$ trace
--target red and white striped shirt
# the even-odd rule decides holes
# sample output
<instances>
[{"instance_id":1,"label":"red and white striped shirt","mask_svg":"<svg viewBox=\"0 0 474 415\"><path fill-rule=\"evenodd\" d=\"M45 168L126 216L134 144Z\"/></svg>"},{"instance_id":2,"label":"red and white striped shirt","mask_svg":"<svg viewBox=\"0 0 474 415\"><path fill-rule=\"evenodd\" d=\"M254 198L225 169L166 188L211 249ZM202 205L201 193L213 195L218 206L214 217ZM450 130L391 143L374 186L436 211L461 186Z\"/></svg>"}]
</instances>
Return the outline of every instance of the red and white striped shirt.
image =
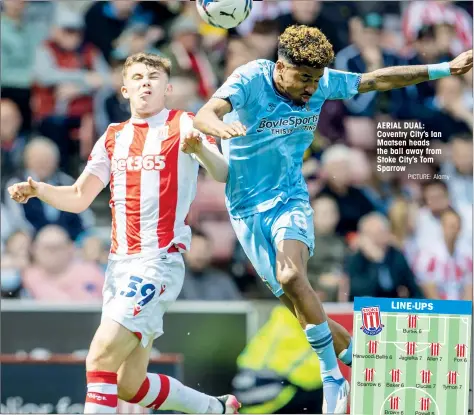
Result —
<instances>
[{"instance_id":1,"label":"red and white striped shirt","mask_svg":"<svg viewBox=\"0 0 474 415\"><path fill-rule=\"evenodd\" d=\"M186 218L196 191L199 164L194 157L180 150L181 139L193 128L192 114L177 110L164 109L156 115L147 119L131 119L120 124L111 124L95 145L84 170L95 175L106 185L110 182L112 223L110 259L117 259L132 256L139 256L163 252L174 246L183 252L189 248L191 236L191 229L186 223ZM203 142L207 145L215 144L214 140L209 137Z\"/></svg>"},{"instance_id":2,"label":"red and white striped shirt","mask_svg":"<svg viewBox=\"0 0 474 415\"><path fill-rule=\"evenodd\" d=\"M390 396L390 409L394 410L398 410L399 409L399 405L401 401L401 398L396 396L392 396L391 398Z\"/></svg>"},{"instance_id":3,"label":"red and white striped shirt","mask_svg":"<svg viewBox=\"0 0 474 415\"><path fill-rule=\"evenodd\" d=\"M440 343L431 343L430 346L430 352L431 356L439 356L441 345Z\"/></svg>"},{"instance_id":4,"label":"red and white striped shirt","mask_svg":"<svg viewBox=\"0 0 474 415\"><path fill-rule=\"evenodd\" d=\"M430 249L425 249L421 251L417 259L414 271L418 281L421 285L426 284L436 284L439 297L446 300L462 300L472 284L472 275L473 269L472 254L468 249L459 248L460 244L457 246L453 255L449 253L445 245L439 244L436 248Z\"/></svg>"},{"instance_id":5,"label":"red and white striped shirt","mask_svg":"<svg viewBox=\"0 0 474 415\"><path fill-rule=\"evenodd\" d=\"M466 352L467 346L464 344L457 344L455 348L456 350L456 354L457 358L465 358L466 356Z\"/></svg>"},{"instance_id":6,"label":"red and white striped shirt","mask_svg":"<svg viewBox=\"0 0 474 415\"><path fill-rule=\"evenodd\" d=\"M431 403L431 400L432 399L423 397L419 399L420 405L420 410L423 411L428 411L430 407Z\"/></svg>"},{"instance_id":7,"label":"red and white striped shirt","mask_svg":"<svg viewBox=\"0 0 474 415\"><path fill-rule=\"evenodd\" d=\"M416 39L418 31L424 26L428 26L446 24L453 26L455 30L455 35L452 41L451 48L451 53L456 55L468 49L472 48L472 39L473 35L472 26L472 17L463 9L447 2L429 1L411 1L403 13L402 22L403 28L403 32L407 41L410 42Z\"/></svg>"},{"instance_id":8,"label":"red and white striped shirt","mask_svg":"<svg viewBox=\"0 0 474 415\"><path fill-rule=\"evenodd\" d=\"M420 371L421 379L421 383L426 384L432 383L431 382L431 376L433 373L429 370L422 370Z\"/></svg>"},{"instance_id":9,"label":"red and white striped shirt","mask_svg":"<svg viewBox=\"0 0 474 415\"><path fill-rule=\"evenodd\" d=\"M452 385L456 385L457 383L457 376L460 374L455 371L449 371L447 375L448 379L448 384Z\"/></svg>"},{"instance_id":10,"label":"red and white striped shirt","mask_svg":"<svg viewBox=\"0 0 474 415\"><path fill-rule=\"evenodd\" d=\"M368 352L371 354L376 354L377 352L377 347L379 342L377 341L370 341L367 343L368 347Z\"/></svg>"},{"instance_id":11,"label":"red and white striped shirt","mask_svg":"<svg viewBox=\"0 0 474 415\"><path fill-rule=\"evenodd\" d=\"M363 373L364 373L366 383L367 382L372 382L374 377L375 372L376 373L375 369L371 368L366 368Z\"/></svg>"},{"instance_id":12,"label":"red and white striped shirt","mask_svg":"<svg viewBox=\"0 0 474 415\"><path fill-rule=\"evenodd\" d=\"M400 377L401 373L402 373L400 369L393 369L389 371L389 373L391 376L391 382L396 383L400 383Z\"/></svg>"}]
</instances>

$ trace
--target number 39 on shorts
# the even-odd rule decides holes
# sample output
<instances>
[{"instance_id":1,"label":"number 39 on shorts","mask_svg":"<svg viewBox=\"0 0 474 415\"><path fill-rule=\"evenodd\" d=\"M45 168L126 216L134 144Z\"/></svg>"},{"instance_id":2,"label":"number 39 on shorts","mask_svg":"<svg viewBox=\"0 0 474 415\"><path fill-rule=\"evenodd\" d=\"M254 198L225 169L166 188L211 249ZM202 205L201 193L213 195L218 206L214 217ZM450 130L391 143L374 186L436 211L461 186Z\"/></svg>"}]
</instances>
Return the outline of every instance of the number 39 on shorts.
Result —
<instances>
[{"instance_id":1,"label":"number 39 on shorts","mask_svg":"<svg viewBox=\"0 0 474 415\"><path fill-rule=\"evenodd\" d=\"M135 297L138 293L142 297L144 297L137 303L141 306L145 306L149 301L151 301L155 294L156 288L154 284L149 283L143 284L143 278L135 276L130 276L129 283L127 287L129 291L121 291L120 295L128 298Z\"/></svg>"}]
</instances>

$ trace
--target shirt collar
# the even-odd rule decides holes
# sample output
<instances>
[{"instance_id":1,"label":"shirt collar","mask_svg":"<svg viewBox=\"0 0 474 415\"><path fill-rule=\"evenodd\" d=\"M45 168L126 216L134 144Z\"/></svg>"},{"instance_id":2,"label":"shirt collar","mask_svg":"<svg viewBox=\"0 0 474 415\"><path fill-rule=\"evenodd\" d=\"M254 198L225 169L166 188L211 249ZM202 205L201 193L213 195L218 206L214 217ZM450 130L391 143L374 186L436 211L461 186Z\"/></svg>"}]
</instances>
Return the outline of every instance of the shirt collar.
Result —
<instances>
[{"instance_id":1,"label":"shirt collar","mask_svg":"<svg viewBox=\"0 0 474 415\"><path fill-rule=\"evenodd\" d=\"M156 126L165 124L169 114L169 110L165 107L163 110L152 116L147 118L140 118L132 117L130 120L131 123L136 126Z\"/></svg>"}]
</instances>

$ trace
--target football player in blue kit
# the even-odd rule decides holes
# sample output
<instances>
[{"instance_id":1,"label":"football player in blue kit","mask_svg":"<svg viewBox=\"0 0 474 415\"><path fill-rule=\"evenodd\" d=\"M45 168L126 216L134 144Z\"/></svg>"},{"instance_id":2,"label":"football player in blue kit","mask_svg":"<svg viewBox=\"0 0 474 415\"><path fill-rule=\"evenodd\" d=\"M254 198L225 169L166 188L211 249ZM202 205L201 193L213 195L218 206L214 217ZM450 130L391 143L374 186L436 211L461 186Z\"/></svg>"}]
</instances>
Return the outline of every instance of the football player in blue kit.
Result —
<instances>
[{"instance_id":1,"label":"football player in blue kit","mask_svg":"<svg viewBox=\"0 0 474 415\"><path fill-rule=\"evenodd\" d=\"M328 69L334 58L333 46L318 28L296 25L286 29L279 39L277 63L267 60L255 60L237 68L197 114L194 120L194 127L203 133L221 138L223 152L230 165L226 188L226 202L234 230L245 252L263 281L298 318L309 342L320 359L324 393L323 413L346 413L349 390L349 385L339 370L337 358L349 366L352 362L352 340L350 334L341 326L327 317L320 301L307 279L307 262L313 251L314 242L313 215L306 184L302 174L303 154L312 142L322 106L326 100L348 99L359 93L389 90L451 75L463 74L472 68L472 51L465 52L452 61L434 65L388 67L364 74L344 72Z\"/></svg>"}]
</instances>

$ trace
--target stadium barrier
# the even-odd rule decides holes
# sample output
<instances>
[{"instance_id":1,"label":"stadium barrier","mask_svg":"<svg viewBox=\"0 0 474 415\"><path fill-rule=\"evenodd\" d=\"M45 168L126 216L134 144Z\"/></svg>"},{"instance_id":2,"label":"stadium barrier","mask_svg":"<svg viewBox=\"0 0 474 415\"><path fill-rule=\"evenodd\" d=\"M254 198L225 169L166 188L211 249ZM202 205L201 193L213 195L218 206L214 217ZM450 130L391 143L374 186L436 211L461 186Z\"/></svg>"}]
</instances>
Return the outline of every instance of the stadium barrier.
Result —
<instances>
[{"instance_id":1,"label":"stadium barrier","mask_svg":"<svg viewBox=\"0 0 474 415\"><path fill-rule=\"evenodd\" d=\"M0 413L27 413L40 414L83 413L86 388L85 375L85 359L66 354L46 356L36 358L7 354L1 354L0 358L1 370L1 398ZM159 357L150 359L150 371L164 374L183 380L183 356L179 354L163 354ZM118 413L144 414L152 411L119 400Z\"/></svg>"}]
</instances>

